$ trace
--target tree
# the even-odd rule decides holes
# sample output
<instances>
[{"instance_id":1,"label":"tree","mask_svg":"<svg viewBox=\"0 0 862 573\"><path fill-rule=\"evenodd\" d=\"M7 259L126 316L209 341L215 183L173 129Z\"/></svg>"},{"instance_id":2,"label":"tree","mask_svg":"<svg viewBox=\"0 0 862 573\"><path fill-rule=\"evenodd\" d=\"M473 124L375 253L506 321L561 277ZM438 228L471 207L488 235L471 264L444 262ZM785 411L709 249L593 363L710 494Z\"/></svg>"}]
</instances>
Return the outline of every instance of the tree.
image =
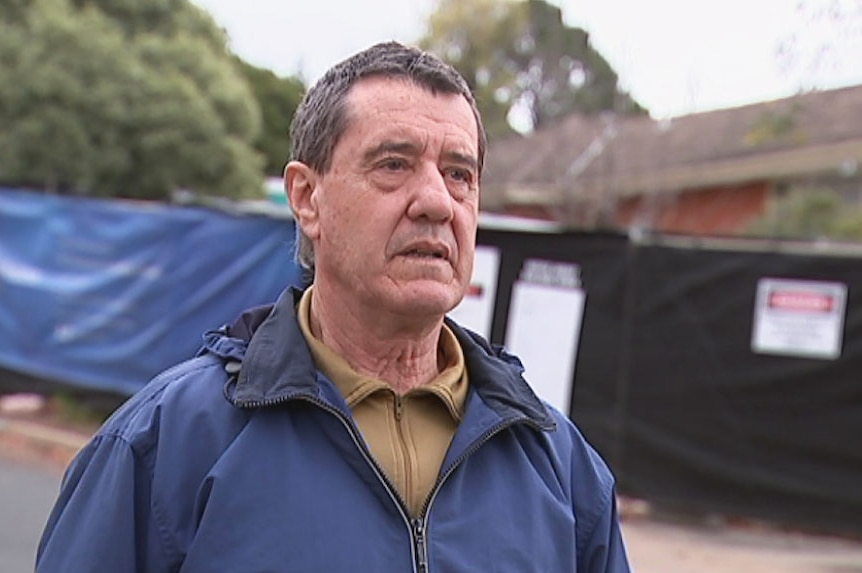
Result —
<instances>
[{"instance_id":1,"label":"tree","mask_svg":"<svg viewBox=\"0 0 862 573\"><path fill-rule=\"evenodd\" d=\"M262 128L255 142L255 146L265 159L264 172L270 176L281 176L290 153L289 127L306 90L306 86L300 77L281 78L269 70L255 67L237 58L237 63L250 86L261 109Z\"/></svg>"},{"instance_id":2,"label":"tree","mask_svg":"<svg viewBox=\"0 0 862 573\"><path fill-rule=\"evenodd\" d=\"M572 111L590 114L606 111L625 113L644 113L643 109L629 96L618 89L618 77L606 60L590 46L588 33L581 29L569 27L563 22L561 9L542 0L511 1L507 0L440 0L437 10L430 17L427 35L420 41L423 47L436 53L462 73L474 91L489 134L503 135L512 131L510 116L517 109L527 110L531 129L537 129Z\"/></svg>"},{"instance_id":3,"label":"tree","mask_svg":"<svg viewBox=\"0 0 862 573\"><path fill-rule=\"evenodd\" d=\"M125 37L130 38L152 35L168 39L180 34L190 35L203 42L212 51L225 53L227 39L222 29L216 25L208 13L187 0L70 0L73 6L80 10L95 9L110 19L122 32Z\"/></svg>"},{"instance_id":4,"label":"tree","mask_svg":"<svg viewBox=\"0 0 862 573\"><path fill-rule=\"evenodd\" d=\"M765 213L748 225L745 234L768 237L808 240L822 238L838 240L862 240L862 208L850 206L837 192L825 187L794 187L783 197L769 204Z\"/></svg>"},{"instance_id":5,"label":"tree","mask_svg":"<svg viewBox=\"0 0 862 573\"><path fill-rule=\"evenodd\" d=\"M224 35L206 14L184 0L73 2L66 0L0 0L0 117L0 180L8 184L24 184L55 191L147 199L165 199L181 187L202 194L230 197L260 195L262 187L261 159L252 146L260 127L260 111L230 53Z\"/></svg>"}]
</instances>

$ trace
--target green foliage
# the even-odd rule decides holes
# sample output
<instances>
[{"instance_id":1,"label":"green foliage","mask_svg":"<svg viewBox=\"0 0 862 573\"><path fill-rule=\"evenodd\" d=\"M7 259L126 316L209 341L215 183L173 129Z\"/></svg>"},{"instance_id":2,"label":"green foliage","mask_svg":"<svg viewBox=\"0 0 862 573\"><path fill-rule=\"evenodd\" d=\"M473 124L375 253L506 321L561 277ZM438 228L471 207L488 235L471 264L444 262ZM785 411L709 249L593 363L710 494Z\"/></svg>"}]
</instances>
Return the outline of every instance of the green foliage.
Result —
<instances>
[{"instance_id":1,"label":"green foliage","mask_svg":"<svg viewBox=\"0 0 862 573\"><path fill-rule=\"evenodd\" d=\"M498 0L441 0L437 9L430 17L427 34L421 41L422 47L434 52L457 69L465 77L474 93L488 134L504 134L512 131L506 116L518 95L513 91L516 81L516 68L507 66L505 48L514 41L519 24L509 6Z\"/></svg>"},{"instance_id":2,"label":"green foliage","mask_svg":"<svg viewBox=\"0 0 862 573\"><path fill-rule=\"evenodd\" d=\"M289 129L295 113L306 90L304 82L298 77L281 78L269 70L258 68L238 59L238 64L256 98L261 110L262 128L255 142L255 146L265 159L264 173L271 176L281 176L290 153Z\"/></svg>"},{"instance_id":3,"label":"green foliage","mask_svg":"<svg viewBox=\"0 0 862 573\"><path fill-rule=\"evenodd\" d=\"M745 234L781 238L806 239L827 238L839 240L862 240L862 206L848 206L845 200L832 190L824 188L795 188L782 198L772 202L763 216L751 222L745 230Z\"/></svg>"},{"instance_id":4,"label":"green foliage","mask_svg":"<svg viewBox=\"0 0 862 573\"><path fill-rule=\"evenodd\" d=\"M569 27L563 22L561 10L543 0L512 1L508 0L440 0L437 10L431 16L426 36L421 41L421 46L438 54L463 74L476 95L489 135L504 135L512 131L509 121L510 113L517 107L527 107L533 129L552 123L555 119L574 111L591 114L609 110L624 113L643 113L643 109L618 87L618 77L606 60L590 46L588 34L582 29Z\"/></svg>"},{"instance_id":5,"label":"green foliage","mask_svg":"<svg viewBox=\"0 0 862 573\"><path fill-rule=\"evenodd\" d=\"M70 0L74 6L80 9L93 8L108 17L129 39L144 35L152 35L164 38L170 38L184 34L192 36L207 44L207 48L217 52L227 52L227 39L222 29L215 25L208 13L186 0Z\"/></svg>"},{"instance_id":6,"label":"green foliage","mask_svg":"<svg viewBox=\"0 0 862 573\"><path fill-rule=\"evenodd\" d=\"M48 405L49 412L57 423L86 431L94 431L107 420L119 404L114 400L107 398L100 400L94 395L88 399L88 395L65 392L59 392L50 397Z\"/></svg>"},{"instance_id":7,"label":"green foliage","mask_svg":"<svg viewBox=\"0 0 862 573\"><path fill-rule=\"evenodd\" d=\"M180 187L206 195L233 197L260 195L262 187L261 159L252 146L260 128L260 112L226 45L224 35L205 14L184 0L136 0L71 3L67 0L32 0L25 12L16 1L4 0L19 7L0 18L0 120L0 180L8 184L26 184L50 190L145 199L166 199Z\"/></svg>"},{"instance_id":8,"label":"green foliage","mask_svg":"<svg viewBox=\"0 0 862 573\"><path fill-rule=\"evenodd\" d=\"M798 105L794 104L785 110L768 110L758 115L745 135L745 140L749 145L756 146L774 143L785 143L789 142L798 144L805 143L805 134L799 128L797 117L801 110Z\"/></svg>"}]
</instances>

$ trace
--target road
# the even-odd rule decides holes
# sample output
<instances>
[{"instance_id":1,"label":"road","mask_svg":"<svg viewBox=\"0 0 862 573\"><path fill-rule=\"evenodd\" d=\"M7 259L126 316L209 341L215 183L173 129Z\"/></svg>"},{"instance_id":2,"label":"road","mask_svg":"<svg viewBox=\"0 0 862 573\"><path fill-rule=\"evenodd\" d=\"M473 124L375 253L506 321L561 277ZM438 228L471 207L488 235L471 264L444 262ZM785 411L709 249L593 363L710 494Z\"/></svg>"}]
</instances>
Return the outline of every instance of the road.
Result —
<instances>
[{"instance_id":1,"label":"road","mask_svg":"<svg viewBox=\"0 0 862 573\"><path fill-rule=\"evenodd\" d=\"M862 541L812 535L754 526L732 527L718 523L712 525L672 522L651 517L642 519L630 518L623 521L623 528L630 557L635 573L862 573Z\"/></svg>"},{"instance_id":2,"label":"road","mask_svg":"<svg viewBox=\"0 0 862 573\"><path fill-rule=\"evenodd\" d=\"M0 569L5 573L32 573L34 568L35 554L40 534L57 494L62 474L56 468L14 455L6 449L0 449Z\"/></svg>"}]
</instances>

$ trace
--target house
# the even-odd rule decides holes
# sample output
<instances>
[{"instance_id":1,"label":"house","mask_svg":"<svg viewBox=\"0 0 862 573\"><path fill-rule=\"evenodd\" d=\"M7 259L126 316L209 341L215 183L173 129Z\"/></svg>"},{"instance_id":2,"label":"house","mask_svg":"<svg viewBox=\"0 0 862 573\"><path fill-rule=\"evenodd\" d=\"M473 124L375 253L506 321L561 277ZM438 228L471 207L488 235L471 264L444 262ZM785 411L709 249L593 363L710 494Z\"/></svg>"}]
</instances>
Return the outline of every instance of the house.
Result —
<instances>
[{"instance_id":1,"label":"house","mask_svg":"<svg viewBox=\"0 0 862 573\"><path fill-rule=\"evenodd\" d=\"M554 221L573 227L638 229L691 234L736 234L752 220L763 214L770 200L798 187L824 186L842 192L849 200L862 202L862 85L835 90L811 92L784 99L656 121L648 117L620 117L610 114L591 118L575 114L550 127L527 136L515 136L491 142L483 180L482 209L486 211Z\"/></svg>"}]
</instances>

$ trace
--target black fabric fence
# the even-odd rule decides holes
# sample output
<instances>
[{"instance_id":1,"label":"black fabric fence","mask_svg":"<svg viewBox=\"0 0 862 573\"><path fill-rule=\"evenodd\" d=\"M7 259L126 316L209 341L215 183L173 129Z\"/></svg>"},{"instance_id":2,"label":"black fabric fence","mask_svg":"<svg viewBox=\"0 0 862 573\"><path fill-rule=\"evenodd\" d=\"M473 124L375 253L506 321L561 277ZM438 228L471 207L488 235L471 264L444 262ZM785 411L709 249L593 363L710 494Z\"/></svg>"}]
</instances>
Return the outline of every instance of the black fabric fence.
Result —
<instances>
[{"instance_id":1,"label":"black fabric fence","mask_svg":"<svg viewBox=\"0 0 862 573\"><path fill-rule=\"evenodd\" d=\"M572 392L571 414L593 444L613 466L621 492L669 507L766 519L793 526L837 532L862 533L862 269L861 248L840 251L800 245L723 240L701 241L666 236L636 243L621 235L568 233L554 234L480 230L479 244L498 246L501 256L491 340L504 343L513 284L527 258L578 264L586 297ZM808 356L754 351L752 341L759 283L772 277L787 281L839 283L847 288L840 314L827 296L823 308L842 318L838 357Z\"/></svg>"}]
</instances>

